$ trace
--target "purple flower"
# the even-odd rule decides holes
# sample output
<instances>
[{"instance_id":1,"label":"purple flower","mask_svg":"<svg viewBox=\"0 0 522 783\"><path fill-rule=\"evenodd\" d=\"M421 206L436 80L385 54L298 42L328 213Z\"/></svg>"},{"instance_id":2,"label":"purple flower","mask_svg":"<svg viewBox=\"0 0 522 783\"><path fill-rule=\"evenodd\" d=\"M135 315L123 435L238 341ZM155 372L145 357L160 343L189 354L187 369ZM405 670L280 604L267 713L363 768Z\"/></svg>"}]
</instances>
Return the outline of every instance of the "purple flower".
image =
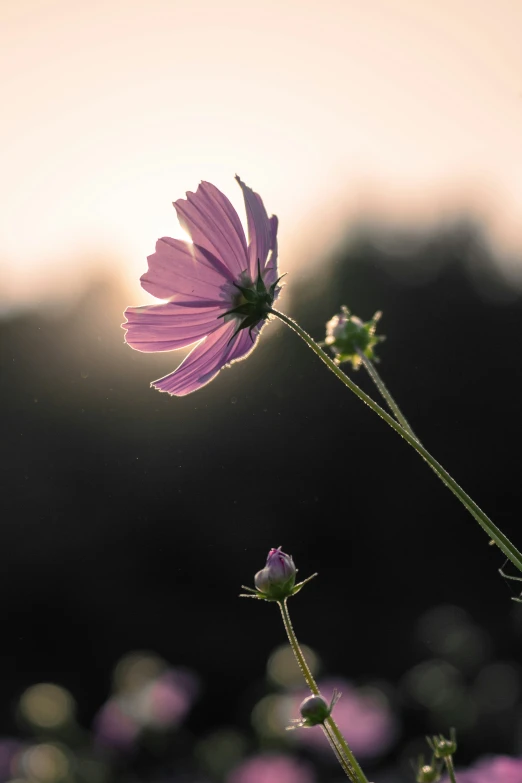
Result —
<instances>
[{"instance_id":1,"label":"purple flower","mask_svg":"<svg viewBox=\"0 0 522 783\"><path fill-rule=\"evenodd\" d=\"M481 760L467 770L458 772L457 778L460 783L522 783L522 758L514 758L506 756L496 756ZM449 779L446 775L441 781L441 783L449 783Z\"/></svg>"},{"instance_id":2,"label":"purple flower","mask_svg":"<svg viewBox=\"0 0 522 783\"><path fill-rule=\"evenodd\" d=\"M110 699L104 704L95 717L93 728L95 741L99 745L117 751L131 751L138 737L141 727L123 703L116 697Z\"/></svg>"},{"instance_id":3,"label":"purple flower","mask_svg":"<svg viewBox=\"0 0 522 783\"><path fill-rule=\"evenodd\" d=\"M135 705L135 714L141 726L159 729L164 729L179 725L187 714L194 700L198 690L197 680L191 673L181 670L170 669L164 672L141 691Z\"/></svg>"},{"instance_id":4,"label":"purple flower","mask_svg":"<svg viewBox=\"0 0 522 783\"><path fill-rule=\"evenodd\" d=\"M169 351L198 343L175 371L151 384L156 388L172 395L183 396L200 388L212 380L221 369L247 356L253 349L273 303L279 294L277 266L277 218L268 216L260 196L235 177L243 191L247 216L249 240L248 244L238 215L227 197L209 182L202 182L195 193L187 192L187 198L173 202L180 222L192 239L193 244L166 237L158 240L155 253L148 257L149 269L141 278L142 287L157 298L169 300L161 304L126 308L126 342L134 349L146 352Z\"/></svg>"},{"instance_id":5,"label":"purple flower","mask_svg":"<svg viewBox=\"0 0 522 783\"><path fill-rule=\"evenodd\" d=\"M293 587L295 582L296 572L296 568L291 556L283 552L281 547L276 549L272 548L269 552L265 567L256 574L254 582L258 591L268 596L278 597L280 594L284 596L291 593Z\"/></svg>"},{"instance_id":6,"label":"purple flower","mask_svg":"<svg viewBox=\"0 0 522 783\"><path fill-rule=\"evenodd\" d=\"M247 759L234 769L227 779L227 783L314 783L315 777L311 769L308 765L289 756L281 754L264 754Z\"/></svg>"}]
</instances>

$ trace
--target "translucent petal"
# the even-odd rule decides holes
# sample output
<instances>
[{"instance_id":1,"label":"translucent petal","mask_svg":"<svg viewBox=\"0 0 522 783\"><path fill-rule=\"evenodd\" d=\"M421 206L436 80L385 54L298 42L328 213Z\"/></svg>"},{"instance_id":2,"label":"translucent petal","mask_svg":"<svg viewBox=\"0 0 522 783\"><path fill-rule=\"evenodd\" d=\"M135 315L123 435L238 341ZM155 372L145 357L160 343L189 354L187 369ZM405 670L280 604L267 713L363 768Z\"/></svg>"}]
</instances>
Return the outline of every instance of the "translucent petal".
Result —
<instances>
[{"instance_id":1,"label":"translucent petal","mask_svg":"<svg viewBox=\"0 0 522 783\"><path fill-rule=\"evenodd\" d=\"M128 322L122 326L126 331L125 341L134 349L144 352L169 351L190 345L200 340L221 327L223 323L219 316L223 311L223 307L186 307L175 302L169 302L162 304L127 308L125 315Z\"/></svg>"},{"instance_id":2,"label":"translucent petal","mask_svg":"<svg viewBox=\"0 0 522 783\"><path fill-rule=\"evenodd\" d=\"M245 184L237 175L236 178L243 192L247 217L249 240L249 269L252 279L256 279L258 267L258 259L262 271L266 264L268 253L272 248L275 241L275 235L273 238L272 226L263 203L261 197ZM277 221L275 225L277 230Z\"/></svg>"},{"instance_id":3,"label":"translucent petal","mask_svg":"<svg viewBox=\"0 0 522 783\"><path fill-rule=\"evenodd\" d=\"M158 240L155 253L148 257L149 270L141 277L142 287L154 296L163 299L180 294L191 298L218 301L231 301L233 276L207 249L179 240L165 237Z\"/></svg>"},{"instance_id":4,"label":"translucent petal","mask_svg":"<svg viewBox=\"0 0 522 783\"><path fill-rule=\"evenodd\" d=\"M205 248L221 260L237 280L241 274L248 269L248 254L245 234L238 215L228 198L209 182L202 182L195 193L187 192L187 199L178 199L174 204L180 223L189 234L195 244Z\"/></svg>"},{"instance_id":5,"label":"translucent petal","mask_svg":"<svg viewBox=\"0 0 522 783\"><path fill-rule=\"evenodd\" d=\"M165 391L172 395L183 396L197 390L211 381L223 367L227 366L233 362L246 357L253 349L259 333L254 329L251 338L247 330L242 330L231 340L232 335L237 327L237 322L234 318L197 345L174 372L156 381L152 385L161 391Z\"/></svg>"}]
</instances>

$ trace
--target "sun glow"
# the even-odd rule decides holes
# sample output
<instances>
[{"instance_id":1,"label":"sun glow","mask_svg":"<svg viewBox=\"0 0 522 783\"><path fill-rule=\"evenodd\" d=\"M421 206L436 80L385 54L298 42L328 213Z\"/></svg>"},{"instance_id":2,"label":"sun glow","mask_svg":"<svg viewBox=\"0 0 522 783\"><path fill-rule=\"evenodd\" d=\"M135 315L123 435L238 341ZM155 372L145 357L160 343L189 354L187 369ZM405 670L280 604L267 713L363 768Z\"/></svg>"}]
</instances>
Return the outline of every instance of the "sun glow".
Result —
<instances>
[{"instance_id":1,"label":"sun glow","mask_svg":"<svg viewBox=\"0 0 522 783\"><path fill-rule=\"evenodd\" d=\"M303 261L302 245L326 246L333 232L359 213L361 201L391 215L398 203L414 222L419 201L433 214L452 208L445 198L448 191L483 192L486 217L501 240L521 249L522 179L518 166L522 119L520 92L522 53L515 32L522 24L522 8L503 0L490 7L468 0L418 3L413 0L396 0L367 5L328 0L319 7L290 0L283 13L277 0L268 0L261 6L231 0L228 14L210 0L181 5L159 0L146 4L108 0L86 4L78 0L20 0L3 4L0 12L5 41L0 53L0 68L11 75L0 86L0 100L10 109L2 123L0 241L3 304L36 300L78 287L96 271L101 255L128 277L142 270L158 236L184 237L171 204L206 178L227 194L242 216L240 192L232 180L236 171L262 195L269 210L281 217L280 236L286 270Z\"/></svg>"}]
</instances>

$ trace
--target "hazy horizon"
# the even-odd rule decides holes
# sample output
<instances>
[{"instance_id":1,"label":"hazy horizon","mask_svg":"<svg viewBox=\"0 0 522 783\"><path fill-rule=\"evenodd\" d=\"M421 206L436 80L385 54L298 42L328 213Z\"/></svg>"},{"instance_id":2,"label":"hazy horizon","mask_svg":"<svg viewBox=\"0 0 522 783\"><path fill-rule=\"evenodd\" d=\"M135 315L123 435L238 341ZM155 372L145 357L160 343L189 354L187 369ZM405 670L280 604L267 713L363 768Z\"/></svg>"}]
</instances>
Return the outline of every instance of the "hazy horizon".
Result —
<instances>
[{"instance_id":1,"label":"hazy horizon","mask_svg":"<svg viewBox=\"0 0 522 783\"><path fill-rule=\"evenodd\" d=\"M365 3L330 0L322 4L269 0L259 3L154 0L146 5L112 0L86 5L78 0L21 0L2 4L1 98L9 109L1 131L2 207L0 218L1 296L3 307L17 307L76 291L111 258L116 272L139 295L138 279L159 235L180 235L171 203L204 179L214 182L241 208L240 192L232 178L236 172L262 196L269 210L280 217L281 266L287 271L319 260L345 232L347 224L364 216L413 228L467 212L483 222L513 278L520 274L522 183L519 149L522 132L522 54L518 40L522 11L507 0L491 4L469 0L418 3L413 0Z\"/></svg>"}]
</instances>

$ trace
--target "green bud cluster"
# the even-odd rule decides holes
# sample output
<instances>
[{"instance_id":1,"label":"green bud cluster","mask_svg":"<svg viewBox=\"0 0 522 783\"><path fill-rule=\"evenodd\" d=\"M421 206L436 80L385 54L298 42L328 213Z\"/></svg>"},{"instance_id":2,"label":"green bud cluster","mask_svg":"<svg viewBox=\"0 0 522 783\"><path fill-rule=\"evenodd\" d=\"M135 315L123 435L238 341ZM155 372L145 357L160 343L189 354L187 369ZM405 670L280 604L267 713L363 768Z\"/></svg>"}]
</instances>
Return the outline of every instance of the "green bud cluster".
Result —
<instances>
[{"instance_id":1,"label":"green bud cluster","mask_svg":"<svg viewBox=\"0 0 522 783\"><path fill-rule=\"evenodd\" d=\"M325 343L335 355L338 363L350 361L355 370L361 365L361 353L372 361L377 361L374 352L375 346L386 338L375 335L377 325L382 313L377 311L369 322L364 322L356 316L352 315L347 307L343 306L340 313L332 318L326 325L326 334Z\"/></svg>"},{"instance_id":2,"label":"green bud cluster","mask_svg":"<svg viewBox=\"0 0 522 783\"><path fill-rule=\"evenodd\" d=\"M436 758L441 759L449 758L455 754L457 750L456 733L454 728L450 728L450 739L445 738L443 735L436 735L432 737L425 737Z\"/></svg>"},{"instance_id":3,"label":"green bud cluster","mask_svg":"<svg viewBox=\"0 0 522 783\"><path fill-rule=\"evenodd\" d=\"M450 739L446 738L442 735L436 735L425 738L432 752L432 758L430 764L425 764L423 755L419 756L417 763L411 762L414 770L417 783L437 783L440 779L445 764L452 780L454 779L452 755L453 756L457 749L456 735L455 728L450 728Z\"/></svg>"},{"instance_id":4,"label":"green bud cluster","mask_svg":"<svg viewBox=\"0 0 522 783\"><path fill-rule=\"evenodd\" d=\"M418 759L417 764L412 763L416 778L416 783L436 783L440 780L443 766L442 762L434 757L432 759L430 764L425 764L422 754Z\"/></svg>"}]
</instances>

